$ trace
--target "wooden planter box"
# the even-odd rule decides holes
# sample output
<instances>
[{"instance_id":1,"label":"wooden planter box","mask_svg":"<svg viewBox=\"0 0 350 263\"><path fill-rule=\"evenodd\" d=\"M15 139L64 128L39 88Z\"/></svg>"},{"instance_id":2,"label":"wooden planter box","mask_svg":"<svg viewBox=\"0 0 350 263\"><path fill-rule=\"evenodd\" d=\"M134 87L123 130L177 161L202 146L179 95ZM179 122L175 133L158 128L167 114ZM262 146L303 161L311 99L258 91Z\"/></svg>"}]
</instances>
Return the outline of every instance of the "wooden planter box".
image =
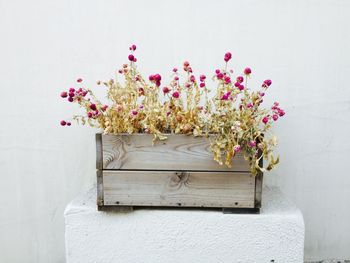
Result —
<instances>
[{"instance_id":1,"label":"wooden planter box","mask_svg":"<svg viewBox=\"0 0 350 263\"><path fill-rule=\"evenodd\" d=\"M157 141L153 147L152 143L153 135L146 134L120 135L110 135L96 134L97 154L97 203L99 211L117 207L126 208L141 206L154 207L194 207L221 208L226 212L258 212L261 205L262 181L263 176L262 172L255 176L251 175L248 162L239 154L234 157L231 169L214 161L210 148L209 140L204 137L197 137L175 134L169 134L166 141Z\"/></svg>"}]
</instances>

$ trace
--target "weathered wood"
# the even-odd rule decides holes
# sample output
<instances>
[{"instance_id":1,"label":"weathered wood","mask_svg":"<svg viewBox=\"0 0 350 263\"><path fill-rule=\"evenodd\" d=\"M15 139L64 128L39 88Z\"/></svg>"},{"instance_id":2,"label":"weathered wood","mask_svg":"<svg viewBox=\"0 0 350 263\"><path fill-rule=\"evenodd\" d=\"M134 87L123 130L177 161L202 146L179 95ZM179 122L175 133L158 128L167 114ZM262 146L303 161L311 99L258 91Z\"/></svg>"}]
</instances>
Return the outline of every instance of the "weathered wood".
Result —
<instances>
[{"instance_id":1,"label":"weathered wood","mask_svg":"<svg viewBox=\"0 0 350 263\"><path fill-rule=\"evenodd\" d=\"M102 141L102 134L97 134L95 135L96 145L96 169L103 169L103 158Z\"/></svg>"},{"instance_id":2,"label":"weathered wood","mask_svg":"<svg viewBox=\"0 0 350 263\"><path fill-rule=\"evenodd\" d=\"M153 135L147 134L133 134L131 135L102 135L103 169L142 170L166 170L205 171L233 171L246 172L250 171L249 163L244 158L242 154L237 154L233 159L232 167L230 168L224 165L219 165L213 158L213 154L210 149L210 144L209 139L202 137L198 137L176 134L171 134L167 135L167 140L161 141L156 141L155 145L152 145Z\"/></svg>"},{"instance_id":3,"label":"weathered wood","mask_svg":"<svg viewBox=\"0 0 350 263\"><path fill-rule=\"evenodd\" d=\"M119 171L103 170L103 194L104 206L173 206L196 207L223 207L228 208L237 207L254 208L255 179L250 173L244 172L186 172L164 171Z\"/></svg>"},{"instance_id":4,"label":"weathered wood","mask_svg":"<svg viewBox=\"0 0 350 263\"><path fill-rule=\"evenodd\" d=\"M99 207L104 205L104 193L103 195L104 190L103 179L103 175L101 170L97 170L96 172L97 176L97 204Z\"/></svg>"}]
</instances>

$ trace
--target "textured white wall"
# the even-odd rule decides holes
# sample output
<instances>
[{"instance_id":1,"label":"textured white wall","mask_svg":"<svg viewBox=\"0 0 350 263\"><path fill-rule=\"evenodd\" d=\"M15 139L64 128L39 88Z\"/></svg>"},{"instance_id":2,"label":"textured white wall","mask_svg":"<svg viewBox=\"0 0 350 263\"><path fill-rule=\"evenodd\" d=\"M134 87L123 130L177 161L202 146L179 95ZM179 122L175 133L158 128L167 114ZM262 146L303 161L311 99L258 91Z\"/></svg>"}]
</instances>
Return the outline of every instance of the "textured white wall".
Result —
<instances>
[{"instance_id":1,"label":"textured white wall","mask_svg":"<svg viewBox=\"0 0 350 263\"><path fill-rule=\"evenodd\" d=\"M0 0L0 70L1 74L0 179L0 262L64 262L64 239L63 208L74 196L91 186L94 181L94 130L76 126L66 129L59 127L58 121L70 115L76 108L60 100L58 96L60 91L72 85L77 77L83 77L92 86L95 80L108 78L126 58L129 44L136 43L139 47L137 54L142 71L147 74L158 72L166 77L173 65L179 65L185 59L191 61L196 72L210 74L222 61L223 53L229 50L233 53L232 64L237 71L248 65L253 69L253 83L258 83L265 78L272 78L273 84L266 99L268 103L278 99L287 111L286 117L275 126L280 139L281 166L265 180L270 184L278 185L303 210L306 227L306 259L350 258L350 230L349 217L350 179L347 165L350 147L349 135L350 91L348 80L350 73L350 2L338 0L330 1L277 0L219 1L209 0L185 1L138 0L74 1L38 1Z\"/></svg>"}]
</instances>

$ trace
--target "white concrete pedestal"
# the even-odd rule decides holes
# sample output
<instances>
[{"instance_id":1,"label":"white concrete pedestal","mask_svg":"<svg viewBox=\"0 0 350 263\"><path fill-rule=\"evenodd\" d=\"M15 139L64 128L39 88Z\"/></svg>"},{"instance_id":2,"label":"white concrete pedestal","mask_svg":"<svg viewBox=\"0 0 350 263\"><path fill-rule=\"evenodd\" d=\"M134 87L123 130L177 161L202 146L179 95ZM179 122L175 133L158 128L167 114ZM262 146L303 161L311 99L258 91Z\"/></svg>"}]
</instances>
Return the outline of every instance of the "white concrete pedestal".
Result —
<instances>
[{"instance_id":1,"label":"white concrete pedestal","mask_svg":"<svg viewBox=\"0 0 350 263\"><path fill-rule=\"evenodd\" d=\"M127 213L107 212L98 212L96 208L96 193L92 191L73 200L67 207L65 211L66 233L66 251L67 263L179 263L232 263L236 262L249 263L267 263L271 262L282 263L302 263L304 246L304 225L302 215L298 209L283 198L279 190L275 188L265 188L263 192L263 207L260 214L224 214L218 211L192 210L142 209Z\"/></svg>"}]
</instances>

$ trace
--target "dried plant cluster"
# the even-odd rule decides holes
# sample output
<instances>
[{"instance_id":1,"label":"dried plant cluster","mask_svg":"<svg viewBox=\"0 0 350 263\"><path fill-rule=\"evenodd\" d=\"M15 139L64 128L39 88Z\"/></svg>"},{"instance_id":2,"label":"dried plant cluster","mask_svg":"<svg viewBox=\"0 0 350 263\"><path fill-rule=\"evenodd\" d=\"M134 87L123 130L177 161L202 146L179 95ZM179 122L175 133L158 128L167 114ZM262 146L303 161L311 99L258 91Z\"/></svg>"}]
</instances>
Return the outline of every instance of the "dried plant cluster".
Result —
<instances>
[{"instance_id":1,"label":"dried plant cluster","mask_svg":"<svg viewBox=\"0 0 350 263\"><path fill-rule=\"evenodd\" d=\"M61 93L61 97L79 104L87 113L83 115L76 115L73 119L80 123L103 129L106 134L135 133L146 133L154 135L154 140L166 140L166 133L186 134L196 136L205 136L209 138L214 158L218 163L231 166L232 160L236 153L242 152L251 165L251 171L254 175L259 171L271 170L278 163L279 159L273 156L273 149L276 144L276 138L269 133L272 124L285 114L276 101L268 110L261 107L265 93L271 84L271 80L265 80L257 91L250 90L247 85L251 72L251 68L245 68L242 74L234 78L232 70L228 69L228 63L231 59L231 53L226 53L224 57L225 64L223 69L217 69L212 79L218 83L213 95L209 96L210 90L207 86L205 75L200 75L198 79L194 75L190 63L186 61L182 64L184 73L181 77L177 68L173 69L170 83L166 86L161 85L162 79L159 74L151 74L147 80L142 77L137 68L135 53L136 45L130 47L129 63L123 65L116 75L122 75L124 79L123 83L114 78L104 82L98 81L97 84L106 87L110 105L104 105L94 96L91 90L82 87L82 79L77 80L79 88L72 88ZM259 166L259 161L263 156L267 164L264 168ZM70 122L62 120L60 125L71 126Z\"/></svg>"}]
</instances>

